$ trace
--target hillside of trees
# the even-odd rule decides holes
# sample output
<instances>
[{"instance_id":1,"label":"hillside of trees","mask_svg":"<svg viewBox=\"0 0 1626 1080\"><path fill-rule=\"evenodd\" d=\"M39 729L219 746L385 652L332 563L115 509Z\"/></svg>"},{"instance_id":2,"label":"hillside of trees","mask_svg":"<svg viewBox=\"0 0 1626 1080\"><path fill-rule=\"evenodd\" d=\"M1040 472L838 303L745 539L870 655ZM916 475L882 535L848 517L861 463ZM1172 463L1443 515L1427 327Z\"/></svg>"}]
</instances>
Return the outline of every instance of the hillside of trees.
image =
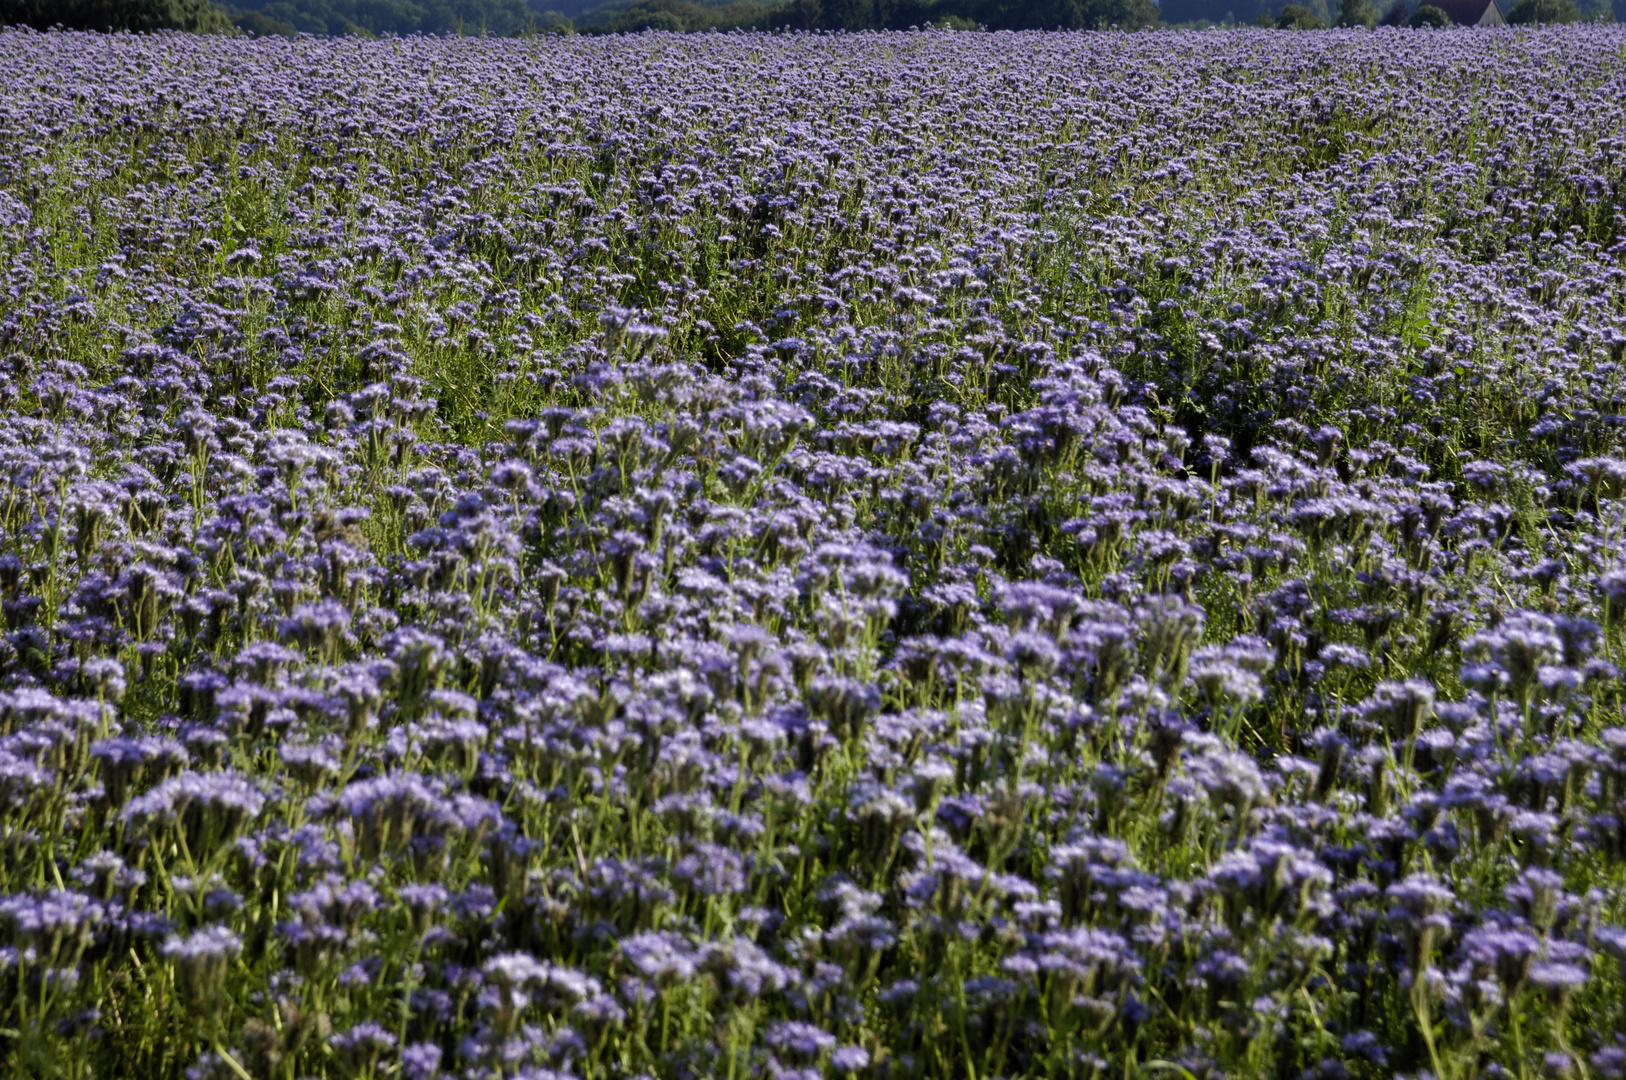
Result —
<instances>
[{"instance_id":1,"label":"hillside of trees","mask_svg":"<svg viewBox=\"0 0 1626 1080\"><path fill-rule=\"evenodd\" d=\"M902 29L931 26L961 29L1144 29L1157 26L1270 25L1286 29L1404 22L1419 9L1415 0L1263 0L1069 0L220 0L0 0L0 24L142 31L170 28L196 32L245 32L262 35L307 33L317 35L452 34L505 36L546 33L727 30L737 28L829 30ZM1527 0L1528 15L1545 22L1614 17L1626 22L1626 0Z\"/></svg>"},{"instance_id":2,"label":"hillside of trees","mask_svg":"<svg viewBox=\"0 0 1626 1080\"><path fill-rule=\"evenodd\" d=\"M175 29L193 32L228 32L234 26L226 11L206 0L0 0L0 25L28 25L42 30L58 24L70 29L150 31L164 29Z\"/></svg>"},{"instance_id":3,"label":"hillside of trees","mask_svg":"<svg viewBox=\"0 0 1626 1080\"><path fill-rule=\"evenodd\" d=\"M350 33L487 33L503 35L532 32L614 33L646 30L693 31L755 27L759 29L900 29L940 24L962 29L1122 28L1130 31L1157 25L1159 12L1152 0L709 0L573 0L533 0L530 8L521 0L236 0L245 11L276 22L279 26L252 25L239 16L239 26L262 33L286 30L317 34Z\"/></svg>"},{"instance_id":4,"label":"hillside of trees","mask_svg":"<svg viewBox=\"0 0 1626 1080\"><path fill-rule=\"evenodd\" d=\"M827 30L903 29L932 26L960 29L1142 29L1159 25L1159 10L1154 0L220 0L0 0L0 25L146 31L169 28L197 32L245 32L262 35L306 33L316 35L452 34L508 36L541 33L614 33L646 30L697 31L741 28Z\"/></svg>"},{"instance_id":5,"label":"hillside of trees","mask_svg":"<svg viewBox=\"0 0 1626 1080\"><path fill-rule=\"evenodd\" d=\"M226 0L236 5L237 24L255 33L307 33L317 35L448 34L512 36L546 29L547 20L521 0Z\"/></svg>"},{"instance_id":6,"label":"hillside of trees","mask_svg":"<svg viewBox=\"0 0 1626 1080\"><path fill-rule=\"evenodd\" d=\"M1248 26L1267 25L1282 29L1306 29L1318 27L1358 25L1405 25L1421 7L1433 7L1423 0L1362 0L1360 17L1351 17L1351 0L1290 0L1284 4L1284 0L1160 0L1159 24L1165 26ZM1626 21L1626 0L1540 0L1542 17L1531 21L1550 22L1583 21ZM1523 0L1503 0L1503 9L1515 24L1524 20L1511 17Z\"/></svg>"}]
</instances>

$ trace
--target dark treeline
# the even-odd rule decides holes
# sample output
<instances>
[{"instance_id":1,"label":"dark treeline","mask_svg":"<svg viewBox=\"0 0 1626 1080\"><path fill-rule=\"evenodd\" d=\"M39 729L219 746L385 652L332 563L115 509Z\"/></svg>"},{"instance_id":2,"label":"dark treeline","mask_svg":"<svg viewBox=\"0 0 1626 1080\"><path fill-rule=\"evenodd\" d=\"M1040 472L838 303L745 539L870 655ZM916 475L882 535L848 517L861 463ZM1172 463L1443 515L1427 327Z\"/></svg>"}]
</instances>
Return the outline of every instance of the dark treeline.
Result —
<instances>
[{"instance_id":1,"label":"dark treeline","mask_svg":"<svg viewBox=\"0 0 1626 1080\"><path fill-rule=\"evenodd\" d=\"M263 35L307 33L316 35L457 34L511 36L569 27L569 20L531 9L523 0L223 0L222 4L205 0L0 0L0 24L31 26L41 30L57 25L71 29L144 31L170 29L198 32L245 32Z\"/></svg>"},{"instance_id":2,"label":"dark treeline","mask_svg":"<svg viewBox=\"0 0 1626 1080\"><path fill-rule=\"evenodd\" d=\"M0 0L0 24L99 30L153 30L169 28L198 32L243 31L262 35L307 33L316 35L457 34L508 36L541 33L609 33L647 30L699 31L743 28L821 30L905 29L932 26L960 29L1142 29L1159 25L1159 11L1153 0L722 0L435 0L224 0L218 5L206 0Z\"/></svg>"},{"instance_id":3,"label":"dark treeline","mask_svg":"<svg viewBox=\"0 0 1626 1080\"><path fill-rule=\"evenodd\" d=\"M933 26L960 29L1106 29L1114 26L1131 31L1158 25L1158 7L1150 0L792 0L776 5L743 2L711 7L691 0L637 0L623 8L600 8L577 17L575 24L581 31L644 29L702 30L747 26L817 30L909 29Z\"/></svg>"},{"instance_id":4,"label":"dark treeline","mask_svg":"<svg viewBox=\"0 0 1626 1080\"><path fill-rule=\"evenodd\" d=\"M206 0L0 0L0 25L28 25L42 30L58 24L71 29L106 29L144 31L172 29L194 32L224 32L233 29L233 23L226 11Z\"/></svg>"},{"instance_id":5,"label":"dark treeline","mask_svg":"<svg viewBox=\"0 0 1626 1080\"><path fill-rule=\"evenodd\" d=\"M1445 11L1428 0L1191 0L1189 0L1161 0L1160 25L1201 27L1211 25L1266 26L1282 29L1316 29L1334 26L1385 26L1444 27L1451 22ZM1549 24L1588 21L1626 21L1626 0L1502 0L1502 10L1510 24Z\"/></svg>"},{"instance_id":6,"label":"dark treeline","mask_svg":"<svg viewBox=\"0 0 1626 1080\"><path fill-rule=\"evenodd\" d=\"M862 30L940 27L960 30L1107 29L1140 30L1159 26L1264 25L1296 30L1335 25L1435 25L1446 17L1426 0L1181 0L985 0L220 0L0 0L0 24L99 30L159 30L331 35L448 34L508 36L548 33L608 33L659 30L687 32L738 29ZM1511 22L1555 22L1616 17L1626 20L1626 0L1518 0Z\"/></svg>"},{"instance_id":7,"label":"dark treeline","mask_svg":"<svg viewBox=\"0 0 1626 1080\"><path fill-rule=\"evenodd\" d=\"M789 24L803 29L902 29L931 25L944 25L965 29L981 26L991 29L1107 29L1115 26L1128 31L1157 26L1160 12L1152 0L934 0L790 0L788 7Z\"/></svg>"},{"instance_id":8,"label":"dark treeline","mask_svg":"<svg viewBox=\"0 0 1626 1080\"><path fill-rule=\"evenodd\" d=\"M222 0L235 6L236 23L243 29L260 34L293 32L321 35L446 34L512 36L545 31L552 25L568 26L563 17L553 19L527 6L524 0Z\"/></svg>"}]
</instances>

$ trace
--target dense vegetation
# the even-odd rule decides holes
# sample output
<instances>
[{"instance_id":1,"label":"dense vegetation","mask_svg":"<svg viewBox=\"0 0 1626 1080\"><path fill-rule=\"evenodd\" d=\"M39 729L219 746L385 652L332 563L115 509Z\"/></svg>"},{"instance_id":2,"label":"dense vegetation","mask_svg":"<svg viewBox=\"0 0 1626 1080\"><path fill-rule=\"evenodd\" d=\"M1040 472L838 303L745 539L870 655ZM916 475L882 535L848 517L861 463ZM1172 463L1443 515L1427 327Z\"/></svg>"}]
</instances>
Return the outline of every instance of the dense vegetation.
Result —
<instances>
[{"instance_id":1,"label":"dense vegetation","mask_svg":"<svg viewBox=\"0 0 1626 1080\"><path fill-rule=\"evenodd\" d=\"M1513 25L1555 25L1579 22L1583 18L1582 13L1573 0L1519 0L1508 13L1508 22Z\"/></svg>"},{"instance_id":2,"label":"dense vegetation","mask_svg":"<svg viewBox=\"0 0 1626 1080\"><path fill-rule=\"evenodd\" d=\"M214 6L209 0L0 0L0 24L97 29L221 31L234 27L253 34L514 36L547 33L689 32L738 29L863 30L935 27L967 30L1108 29L1138 30L1161 25L1249 24L1295 30L1385 24L1444 26L1450 21L1440 8L1399 0L1315 0L1283 5L1277 0L1162 0L1161 9L1155 0L435 0L220 0L229 7ZM1546 24L1613 19L1609 0L1524 0L1509 11L1510 22ZM1625 15L1626 0L1613 0Z\"/></svg>"},{"instance_id":3,"label":"dense vegetation","mask_svg":"<svg viewBox=\"0 0 1626 1080\"><path fill-rule=\"evenodd\" d=\"M1303 33L716 35L479 40L0 33L0 1075L143 1080L1056 1077L1517 1078L1626 1075L1626 30L1592 26L1480 33L1376 29Z\"/></svg>"},{"instance_id":4,"label":"dense vegetation","mask_svg":"<svg viewBox=\"0 0 1626 1080\"><path fill-rule=\"evenodd\" d=\"M41 30L57 24L76 29L149 29L220 30L233 26L255 34L378 35L438 34L507 36L578 31L597 34L651 30L692 31L741 29L864 30L939 26L963 29L1087 29L1117 27L1131 31L1157 25L1158 12L1153 0L729 0L615 0L590 7L572 7L571 15L543 6L545 0L464 0L226 0L227 8L214 7L206 0L0 0L0 24L30 25Z\"/></svg>"},{"instance_id":5,"label":"dense vegetation","mask_svg":"<svg viewBox=\"0 0 1626 1080\"><path fill-rule=\"evenodd\" d=\"M170 29L202 33L228 32L234 24L226 11L207 0L0 0L0 25L31 26L42 29L56 25L79 30L152 31Z\"/></svg>"},{"instance_id":6,"label":"dense vegetation","mask_svg":"<svg viewBox=\"0 0 1626 1080\"><path fill-rule=\"evenodd\" d=\"M1432 8L1419 22L1431 25L1449 25L1449 18L1440 7L1408 0L1361 0L1357 7L1372 7L1372 11L1346 14L1343 9L1350 6L1350 0L1303 0L1299 4L1283 5L1280 0L1161 0L1159 13L1161 25L1268 25L1296 29L1330 25L1339 26L1407 25L1422 7ZM1626 0L1527 0L1525 6L1540 2L1543 13L1560 17L1520 18L1520 22L1626 21ZM1305 17L1283 19L1288 7L1298 7L1308 13ZM1517 5L1516 0L1502 0L1503 12L1511 16Z\"/></svg>"}]
</instances>

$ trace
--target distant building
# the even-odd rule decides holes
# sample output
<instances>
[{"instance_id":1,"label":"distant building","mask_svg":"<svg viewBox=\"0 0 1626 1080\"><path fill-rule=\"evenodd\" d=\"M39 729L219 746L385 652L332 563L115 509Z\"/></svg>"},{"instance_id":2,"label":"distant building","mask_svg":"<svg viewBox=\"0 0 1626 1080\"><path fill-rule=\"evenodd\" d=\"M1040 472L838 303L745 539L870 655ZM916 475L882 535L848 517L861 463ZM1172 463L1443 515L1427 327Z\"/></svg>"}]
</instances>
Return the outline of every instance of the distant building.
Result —
<instances>
[{"instance_id":1,"label":"distant building","mask_svg":"<svg viewBox=\"0 0 1626 1080\"><path fill-rule=\"evenodd\" d=\"M1507 25L1505 13L1499 0L1402 0L1392 11L1386 22L1395 25L1404 25L1424 2L1442 9L1454 25L1474 27L1494 27ZM1508 11L1515 0L1508 0Z\"/></svg>"},{"instance_id":2,"label":"distant building","mask_svg":"<svg viewBox=\"0 0 1626 1080\"><path fill-rule=\"evenodd\" d=\"M1440 7L1456 25L1486 27L1501 26L1508 25L1498 0L1432 0L1436 7Z\"/></svg>"}]
</instances>

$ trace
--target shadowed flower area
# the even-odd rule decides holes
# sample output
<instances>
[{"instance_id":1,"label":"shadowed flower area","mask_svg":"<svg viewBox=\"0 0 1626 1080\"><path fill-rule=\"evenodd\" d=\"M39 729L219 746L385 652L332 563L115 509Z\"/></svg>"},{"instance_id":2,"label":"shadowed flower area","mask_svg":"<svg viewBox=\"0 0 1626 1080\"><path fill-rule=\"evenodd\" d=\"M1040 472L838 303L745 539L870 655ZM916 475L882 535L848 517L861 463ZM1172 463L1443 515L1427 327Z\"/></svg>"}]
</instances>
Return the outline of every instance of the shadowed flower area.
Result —
<instances>
[{"instance_id":1,"label":"shadowed flower area","mask_svg":"<svg viewBox=\"0 0 1626 1080\"><path fill-rule=\"evenodd\" d=\"M538 40L291 40L0 31L0 1075L210 1080L576 1078L1623 1077L1626 1062L1626 30L1580 25L1536 30L1117 34L648 35Z\"/></svg>"}]
</instances>

